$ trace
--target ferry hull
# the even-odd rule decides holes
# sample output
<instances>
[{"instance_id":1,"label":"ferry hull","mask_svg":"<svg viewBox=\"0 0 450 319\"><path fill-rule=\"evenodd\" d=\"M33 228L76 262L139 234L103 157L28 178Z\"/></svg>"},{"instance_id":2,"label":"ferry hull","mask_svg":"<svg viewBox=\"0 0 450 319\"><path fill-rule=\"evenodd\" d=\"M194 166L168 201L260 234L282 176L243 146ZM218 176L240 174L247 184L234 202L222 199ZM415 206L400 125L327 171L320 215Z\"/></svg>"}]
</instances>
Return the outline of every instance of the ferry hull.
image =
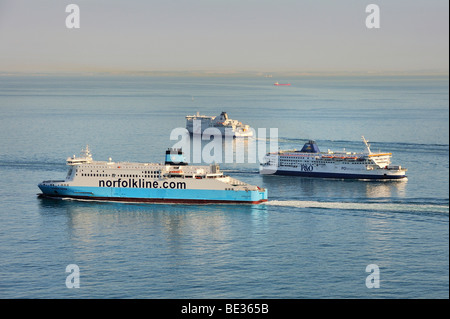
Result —
<instances>
[{"instance_id":1,"label":"ferry hull","mask_svg":"<svg viewBox=\"0 0 450 319\"><path fill-rule=\"evenodd\" d=\"M214 190L158 189L120 188L86 187L71 187L51 186L40 184L39 187L43 193L39 196L54 198L69 198L87 200L112 201L129 202L160 203L199 204L208 204L212 203L221 204L259 204L267 201L267 190L253 191Z\"/></svg>"},{"instance_id":2,"label":"ferry hull","mask_svg":"<svg viewBox=\"0 0 450 319\"><path fill-rule=\"evenodd\" d=\"M384 180L399 180L408 178L403 174L364 174L335 173L327 172L303 172L301 171L272 170L268 171L260 171L261 174L266 175L279 175L298 176L309 177L324 178L347 179L361 179Z\"/></svg>"}]
</instances>

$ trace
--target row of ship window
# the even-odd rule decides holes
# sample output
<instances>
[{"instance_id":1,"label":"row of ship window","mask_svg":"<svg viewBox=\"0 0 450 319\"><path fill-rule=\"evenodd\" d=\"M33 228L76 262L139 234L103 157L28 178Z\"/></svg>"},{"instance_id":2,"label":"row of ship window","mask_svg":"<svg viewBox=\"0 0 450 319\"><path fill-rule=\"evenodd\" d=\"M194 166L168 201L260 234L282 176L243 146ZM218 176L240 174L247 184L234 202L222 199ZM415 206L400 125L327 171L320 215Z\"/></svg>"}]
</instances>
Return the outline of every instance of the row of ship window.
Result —
<instances>
[{"instance_id":1,"label":"row of ship window","mask_svg":"<svg viewBox=\"0 0 450 319\"><path fill-rule=\"evenodd\" d=\"M78 168L78 170L84 171L84 169L89 170L92 172L92 169L104 169L106 168L103 166L94 166L88 165L90 166L81 166L85 169ZM125 169L141 169L144 167L129 167L131 166L121 167L119 165L119 170L120 168ZM142 173L150 173L150 171L142 171ZM105 169L110 169L111 168L107 168ZM97 171L98 173L98 170ZM104 170L103 171L104 173Z\"/></svg>"},{"instance_id":2,"label":"row of ship window","mask_svg":"<svg viewBox=\"0 0 450 319\"><path fill-rule=\"evenodd\" d=\"M309 163L314 164L314 163L318 164L329 163L334 164L338 162L334 161L318 161L312 162L306 161L288 160L280 160L280 164L287 163ZM361 161L357 162L345 162L348 164L359 164L363 163L365 164L372 163L369 161Z\"/></svg>"},{"instance_id":3,"label":"row of ship window","mask_svg":"<svg viewBox=\"0 0 450 319\"><path fill-rule=\"evenodd\" d=\"M138 177L149 178L160 177L160 174L146 175L125 174L108 174L90 173L81 173L81 176L101 177Z\"/></svg>"},{"instance_id":4,"label":"row of ship window","mask_svg":"<svg viewBox=\"0 0 450 319\"><path fill-rule=\"evenodd\" d=\"M153 174L158 174L162 171L141 171L142 174L148 174L146 175ZM90 173L93 173L93 170L90 170ZM106 171L102 170L102 174L103 173ZM84 170L81 170L81 172L84 172ZM98 173L99 171L97 170L96 172ZM77 172L79 171L78 169Z\"/></svg>"}]
</instances>

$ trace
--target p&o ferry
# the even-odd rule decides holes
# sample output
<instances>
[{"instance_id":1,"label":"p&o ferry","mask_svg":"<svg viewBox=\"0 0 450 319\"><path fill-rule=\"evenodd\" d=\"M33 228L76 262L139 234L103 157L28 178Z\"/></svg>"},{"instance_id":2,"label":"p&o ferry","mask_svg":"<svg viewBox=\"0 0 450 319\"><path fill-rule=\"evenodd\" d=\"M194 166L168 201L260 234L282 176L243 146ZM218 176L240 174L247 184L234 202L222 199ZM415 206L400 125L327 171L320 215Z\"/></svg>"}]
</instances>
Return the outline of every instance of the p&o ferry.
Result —
<instances>
[{"instance_id":1,"label":"p&o ferry","mask_svg":"<svg viewBox=\"0 0 450 319\"><path fill-rule=\"evenodd\" d=\"M229 118L226 112L222 112L219 116L212 116L200 115L197 111L197 115L190 115L186 116L186 128L190 134L196 134L200 135L203 134L204 130L210 128L215 128L215 130L210 130L211 134L216 135L220 135L223 137L228 136L232 136L233 138L240 137L252 137L254 133L250 126L241 122Z\"/></svg>"},{"instance_id":2,"label":"p&o ferry","mask_svg":"<svg viewBox=\"0 0 450 319\"><path fill-rule=\"evenodd\" d=\"M406 173L407 169L396 165L391 165L391 161L392 153L376 153L372 152L367 140L363 136L362 139L366 147L365 151L359 153L342 151L335 151L321 152L315 142L311 140L304 144L303 148L299 151L295 150L283 150L272 153L267 153L259 167L260 174L291 175L310 177L336 178L347 179L378 179L382 180L391 179L407 179Z\"/></svg>"},{"instance_id":3,"label":"p&o ferry","mask_svg":"<svg viewBox=\"0 0 450 319\"><path fill-rule=\"evenodd\" d=\"M107 161L94 161L87 146L79 157L74 156L67 159L68 171L65 180L49 180L41 182L38 186L42 192L41 197L82 199L87 200L163 203L192 203L196 204L217 203L234 203L257 204L267 201L268 195L267 190L238 180L223 174L215 163L208 166L189 166L181 149L167 149L164 163L145 163L113 162L111 158Z\"/></svg>"}]
</instances>

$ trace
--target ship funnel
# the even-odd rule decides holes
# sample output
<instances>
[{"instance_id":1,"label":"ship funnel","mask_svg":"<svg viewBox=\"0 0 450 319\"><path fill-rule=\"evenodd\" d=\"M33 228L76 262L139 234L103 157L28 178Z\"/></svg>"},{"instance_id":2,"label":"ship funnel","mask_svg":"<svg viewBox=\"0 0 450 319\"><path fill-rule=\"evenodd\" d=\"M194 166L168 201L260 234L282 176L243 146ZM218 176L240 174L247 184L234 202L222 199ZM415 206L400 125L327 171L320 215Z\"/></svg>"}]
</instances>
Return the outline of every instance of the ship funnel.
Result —
<instances>
[{"instance_id":1,"label":"ship funnel","mask_svg":"<svg viewBox=\"0 0 450 319\"><path fill-rule=\"evenodd\" d=\"M165 164L168 165L188 165L188 163L187 163L184 155L181 148L179 149L174 148L170 148L166 151L165 160Z\"/></svg>"},{"instance_id":2,"label":"ship funnel","mask_svg":"<svg viewBox=\"0 0 450 319\"><path fill-rule=\"evenodd\" d=\"M220 115L221 120L228 120L228 116L226 112L222 112Z\"/></svg>"},{"instance_id":3,"label":"ship funnel","mask_svg":"<svg viewBox=\"0 0 450 319\"><path fill-rule=\"evenodd\" d=\"M320 151L315 141L311 140L304 144L304 145L300 152L313 153L319 153Z\"/></svg>"}]
</instances>

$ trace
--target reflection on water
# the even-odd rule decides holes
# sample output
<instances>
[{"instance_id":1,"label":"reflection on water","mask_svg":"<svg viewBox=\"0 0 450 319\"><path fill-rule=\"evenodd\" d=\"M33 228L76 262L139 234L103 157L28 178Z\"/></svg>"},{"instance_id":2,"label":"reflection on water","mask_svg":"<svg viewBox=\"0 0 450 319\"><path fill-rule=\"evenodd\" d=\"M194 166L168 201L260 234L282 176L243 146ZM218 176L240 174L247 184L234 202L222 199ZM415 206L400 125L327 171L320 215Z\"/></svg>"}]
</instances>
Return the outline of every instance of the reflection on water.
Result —
<instances>
[{"instance_id":1,"label":"reflection on water","mask_svg":"<svg viewBox=\"0 0 450 319\"><path fill-rule=\"evenodd\" d=\"M259 233L267 226L267 207L263 205L188 205L142 204L51 199L41 198L39 206L40 214L49 224L54 223L54 219L64 217L67 235L71 241L86 253L89 246L96 245L100 242L116 241L136 239L139 246L144 240L146 248L156 245L161 245L164 240L168 250L174 253L182 251L186 242L190 242L190 249L202 249L206 246L221 250L233 233L233 225L245 223L247 231ZM208 245L212 242L223 245Z\"/></svg>"}]
</instances>

